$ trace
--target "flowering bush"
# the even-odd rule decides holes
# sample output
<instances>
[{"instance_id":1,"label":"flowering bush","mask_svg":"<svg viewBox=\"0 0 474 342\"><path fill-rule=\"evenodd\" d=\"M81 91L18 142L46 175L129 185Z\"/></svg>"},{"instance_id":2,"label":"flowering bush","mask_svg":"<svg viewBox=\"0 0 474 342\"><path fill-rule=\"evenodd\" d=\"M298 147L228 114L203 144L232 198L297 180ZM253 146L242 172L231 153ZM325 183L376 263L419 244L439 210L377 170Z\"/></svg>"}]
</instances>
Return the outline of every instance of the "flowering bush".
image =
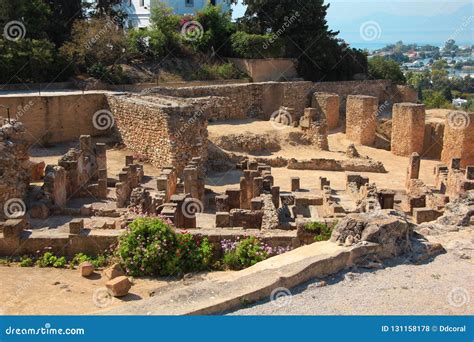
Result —
<instances>
[{"instance_id":1,"label":"flowering bush","mask_svg":"<svg viewBox=\"0 0 474 342\"><path fill-rule=\"evenodd\" d=\"M129 229L125 234L121 236L119 246L117 252L120 262L129 275L135 276L150 275L155 276L176 275L189 272L202 270L210 264L212 255L212 246L206 238L202 239L186 232L178 234L174 231L172 224L160 218L138 218L129 225Z\"/></svg>"},{"instance_id":2,"label":"flowering bush","mask_svg":"<svg viewBox=\"0 0 474 342\"><path fill-rule=\"evenodd\" d=\"M221 240L221 246L224 253L223 262L226 267L232 269L241 269L249 267L272 256L281 254L289 251L289 248L281 247L277 247L273 248L266 244L265 244L255 237L248 237L240 241Z\"/></svg>"},{"instance_id":3,"label":"flowering bush","mask_svg":"<svg viewBox=\"0 0 474 342\"><path fill-rule=\"evenodd\" d=\"M318 222L311 222L305 225L305 230L316 234L314 238L315 241L325 241L330 239L332 231L336 223L335 223L328 225L324 223Z\"/></svg>"}]
</instances>

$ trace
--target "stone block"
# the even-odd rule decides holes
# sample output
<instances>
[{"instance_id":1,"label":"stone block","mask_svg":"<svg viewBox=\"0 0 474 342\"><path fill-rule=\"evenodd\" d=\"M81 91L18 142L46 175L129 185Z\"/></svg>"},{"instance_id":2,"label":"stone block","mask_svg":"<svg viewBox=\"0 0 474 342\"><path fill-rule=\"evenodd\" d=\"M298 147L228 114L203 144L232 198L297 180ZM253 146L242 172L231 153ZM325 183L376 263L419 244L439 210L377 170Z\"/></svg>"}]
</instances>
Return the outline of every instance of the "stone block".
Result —
<instances>
[{"instance_id":1,"label":"stone block","mask_svg":"<svg viewBox=\"0 0 474 342\"><path fill-rule=\"evenodd\" d=\"M346 110L346 138L358 144L370 146L374 144L375 140L377 121L378 101L376 97L356 95L350 95L347 97Z\"/></svg>"},{"instance_id":2,"label":"stone block","mask_svg":"<svg viewBox=\"0 0 474 342\"><path fill-rule=\"evenodd\" d=\"M407 103L398 103L393 106L391 150L394 155L409 157L414 152L421 154L423 151L425 127L425 106L421 104Z\"/></svg>"},{"instance_id":3,"label":"stone block","mask_svg":"<svg viewBox=\"0 0 474 342\"><path fill-rule=\"evenodd\" d=\"M414 208L413 211L413 218L416 224L421 224L421 223L434 221L437 219L441 216L442 216L442 212L428 208Z\"/></svg>"},{"instance_id":4,"label":"stone block","mask_svg":"<svg viewBox=\"0 0 474 342\"><path fill-rule=\"evenodd\" d=\"M131 288L132 284L128 278L128 277L124 276L120 276L107 281L105 285L111 295L115 297L122 297L128 294L128 293Z\"/></svg>"},{"instance_id":5,"label":"stone block","mask_svg":"<svg viewBox=\"0 0 474 342\"><path fill-rule=\"evenodd\" d=\"M115 278L118 277L126 275L122 268L118 263L116 263L107 268L103 271L103 275L106 279L110 280Z\"/></svg>"},{"instance_id":6,"label":"stone block","mask_svg":"<svg viewBox=\"0 0 474 342\"><path fill-rule=\"evenodd\" d=\"M92 263L88 261L81 263L78 268L80 273L82 277L89 277L94 271L94 267Z\"/></svg>"},{"instance_id":7,"label":"stone block","mask_svg":"<svg viewBox=\"0 0 474 342\"><path fill-rule=\"evenodd\" d=\"M69 230L70 234L76 235L81 233L81 232L84 228L84 220L82 219L73 219L69 224Z\"/></svg>"},{"instance_id":8,"label":"stone block","mask_svg":"<svg viewBox=\"0 0 474 342\"><path fill-rule=\"evenodd\" d=\"M17 219L9 219L4 222L3 227L3 234L5 239L16 239L20 238L22 232L28 225L26 218L19 218Z\"/></svg>"},{"instance_id":9,"label":"stone block","mask_svg":"<svg viewBox=\"0 0 474 342\"><path fill-rule=\"evenodd\" d=\"M216 227L221 228L230 227L230 213L228 212L217 212L216 215Z\"/></svg>"},{"instance_id":10,"label":"stone block","mask_svg":"<svg viewBox=\"0 0 474 342\"><path fill-rule=\"evenodd\" d=\"M321 93L317 92L313 94L312 101L312 106L316 111L316 116L324 117L327 122L328 128L330 130L337 128L339 125L340 105L339 101L339 97L337 94L327 93Z\"/></svg>"},{"instance_id":11,"label":"stone block","mask_svg":"<svg viewBox=\"0 0 474 342\"><path fill-rule=\"evenodd\" d=\"M299 191L300 189L300 178L298 177L291 177L291 191L294 192Z\"/></svg>"}]
</instances>

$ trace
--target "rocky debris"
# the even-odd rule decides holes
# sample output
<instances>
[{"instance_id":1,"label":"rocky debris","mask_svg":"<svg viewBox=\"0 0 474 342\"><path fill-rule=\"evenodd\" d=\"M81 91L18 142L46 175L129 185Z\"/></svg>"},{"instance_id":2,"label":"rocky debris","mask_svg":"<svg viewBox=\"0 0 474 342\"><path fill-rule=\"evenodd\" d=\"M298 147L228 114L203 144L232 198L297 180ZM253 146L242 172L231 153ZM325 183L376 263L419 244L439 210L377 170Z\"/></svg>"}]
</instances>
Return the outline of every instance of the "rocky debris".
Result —
<instances>
[{"instance_id":1,"label":"rocky debris","mask_svg":"<svg viewBox=\"0 0 474 342\"><path fill-rule=\"evenodd\" d=\"M347 149L346 152L346 156L349 158L359 158L361 157L354 144L350 144Z\"/></svg>"},{"instance_id":2,"label":"rocky debris","mask_svg":"<svg viewBox=\"0 0 474 342\"><path fill-rule=\"evenodd\" d=\"M115 263L103 271L103 273L104 277L110 280L111 280L118 277L126 275L122 268L118 263Z\"/></svg>"},{"instance_id":3,"label":"rocky debris","mask_svg":"<svg viewBox=\"0 0 474 342\"><path fill-rule=\"evenodd\" d=\"M132 284L128 278L128 277L124 276L120 276L107 281L105 285L111 295L115 297L122 297L128 294L129 291L132 285Z\"/></svg>"},{"instance_id":4,"label":"rocky debris","mask_svg":"<svg viewBox=\"0 0 474 342\"><path fill-rule=\"evenodd\" d=\"M245 132L240 134L232 134L221 136L215 139L214 143L218 146L224 149L229 151L240 152L247 152L247 153L259 151L279 151L281 147L276 137L268 134L257 134L249 132Z\"/></svg>"},{"instance_id":5,"label":"rocky debris","mask_svg":"<svg viewBox=\"0 0 474 342\"><path fill-rule=\"evenodd\" d=\"M381 210L375 212L350 214L339 222L332 232L331 241L345 244L349 242L355 243L359 241L364 241L377 243L383 246L383 250L378 254L382 257L393 257L411 251L411 245L410 236L412 232L412 225L402 213L392 210Z\"/></svg>"},{"instance_id":6,"label":"rocky debris","mask_svg":"<svg viewBox=\"0 0 474 342\"><path fill-rule=\"evenodd\" d=\"M451 202L446 204L444 214L435 221L421 224L416 230L422 234L427 235L436 235L465 228L471 225L471 219L474 215L474 190L470 190Z\"/></svg>"},{"instance_id":7,"label":"rocky debris","mask_svg":"<svg viewBox=\"0 0 474 342\"><path fill-rule=\"evenodd\" d=\"M82 277L89 277L94 271L94 267L92 263L87 261L82 263L81 263L78 268Z\"/></svg>"}]
</instances>

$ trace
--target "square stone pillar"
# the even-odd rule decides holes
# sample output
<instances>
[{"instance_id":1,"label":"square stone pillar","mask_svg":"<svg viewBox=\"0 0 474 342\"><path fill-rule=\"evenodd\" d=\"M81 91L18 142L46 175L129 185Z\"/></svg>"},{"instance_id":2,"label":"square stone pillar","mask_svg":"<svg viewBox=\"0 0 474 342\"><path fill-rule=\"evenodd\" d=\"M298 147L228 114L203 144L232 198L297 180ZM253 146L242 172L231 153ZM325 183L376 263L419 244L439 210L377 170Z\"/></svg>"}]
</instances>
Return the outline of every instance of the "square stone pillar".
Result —
<instances>
[{"instance_id":1,"label":"square stone pillar","mask_svg":"<svg viewBox=\"0 0 474 342\"><path fill-rule=\"evenodd\" d=\"M272 186L271 189L272 201L275 207L276 208L278 209L280 205L280 187L276 186Z\"/></svg>"},{"instance_id":2,"label":"square stone pillar","mask_svg":"<svg viewBox=\"0 0 474 342\"><path fill-rule=\"evenodd\" d=\"M377 122L378 101L376 97L356 95L350 95L347 97L346 112L346 138L358 144L369 146L373 145L375 141L375 137Z\"/></svg>"},{"instance_id":3,"label":"square stone pillar","mask_svg":"<svg viewBox=\"0 0 474 342\"><path fill-rule=\"evenodd\" d=\"M394 155L409 157L414 152L421 154L423 152L425 125L425 106L421 104L407 103L398 103L393 106L392 127L391 150Z\"/></svg>"},{"instance_id":4,"label":"square stone pillar","mask_svg":"<svg viewBox=\"0 0 474 342\"><path fill-rule=\"evenodd\" d=\"M229 210L234 209L239 209L240 207L240 189L227 189L225 194L228 196L228 204Z\"/></svg>"},{"instance_id":5,"label":"square stone pillar","mask_svg":"<svg viewBox=\"0 0 474 342\"><path fill-rule=\"evenodd\" d=\"M418 153L412 153L412 154L409 161L409 165L407 171L406 183L406 187L408 187L411 179L418 179L419 177L420 166L421 162L421 158Z\"/></svg>"},{"instance_id":6,"label":"square stone pillar","mask_svg":"<svg viewBox=\"0 0 474 342\"><path fill-rule=\"evenodd\" d=\"M300 189L300 178L298 177L291 177L291 191L294 192L299 191Z\"/></svg>"},{"instance_id":7,"label":"square stone pillar","mask_svg":"<svg viewBox=\"0 0 474 342\"><path fill-rule=\"evenodd\" d=\"M321 116L326 119L328 128L330 130L337 128L339 125L340 105L339 101L339 97L337 94L327 93L321 93L315 92L312 98L312 107L316 109L317 115Z\"/></svg>"},{"instance_id":8,"label":"square stone pillar","mask_svg":"<svg viewBox=\"0 0 474 342\"><path fill-rule=\"evenodd\" d=\"M460 111L455 111L448 114L445 125L443 144L443 148L441 156L441 160L444 164L449 165L452 158L461 158L461 168L464 168L470 165L474 165L474 113L468 113Z\"/></svg>"},{"instance_id":9,"label":"square stone pillar","mask_svg":"<svg viewBox=\"0 0 474 342\"><path fill-rule=\"evenodd\" d=\"M96 157L97 169L100 170L105 170L106 174L105 175L105 180L107 177L107 165L106 148L106 144L104 143L96 143L95 152L96 150Z\"/></svg>"}]
</instances>

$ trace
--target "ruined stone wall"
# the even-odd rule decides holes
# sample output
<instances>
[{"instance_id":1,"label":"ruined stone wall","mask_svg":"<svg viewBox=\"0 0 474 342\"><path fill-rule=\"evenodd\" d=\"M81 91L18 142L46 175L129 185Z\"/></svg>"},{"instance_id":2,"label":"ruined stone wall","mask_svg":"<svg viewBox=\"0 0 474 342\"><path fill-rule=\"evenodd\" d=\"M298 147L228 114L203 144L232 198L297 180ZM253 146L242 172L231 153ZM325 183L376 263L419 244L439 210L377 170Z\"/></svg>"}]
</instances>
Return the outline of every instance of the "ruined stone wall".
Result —
<instances>
[{"instance_id":1,"label":"ruined stone wall","mask_svg":"<svg viewBox=\"0 0 474 342\"><path fill-rule=\"evenodd\" d=\"M152 164L158 167L163 167L169 165L175 166L179 175L193 157L201 157L206 161L207 153L207 121L205 113L206 102L198 102L194 103L185 101L177 103L164 103L150 97L143 97L128 95L122 95L118 96L108 95L109 105L115 119L115 126L124 144L134 152L147 156Z\"/></svg>"},{"instance_id":2,"label":"ruined stone wall","mask_svg":"<svg viewBox=\"0 0 474 342\"><path fill-rule=\"evenodd\" d=\"M75 140L81 135L90 135L94 136L103 135L105 132L94 127L93 121L93 117L96 112L100 110L106 110L108 107L103 93L98 92L96 93L90 93L70 95L58 95L50 94L39 96L24 95L12 96L0 96L0 104L6 106L10 107L10 114L12 118L22 122L26 130L25 140L29 143L51 143ZM1 111L0 115L6 118L6 111Z\"/></svg>"},{"instance_id":3,"label":"ruined stone wall","mask_svg":"<svg viewBox=\"0 0 474 342\"><path fill-rule=\"evenodd\" d=\"M153 89L153 94L171 96L179 98L188 98L217 97L225 99L219 103L218 110L211 112L208 118L216 120L233 119L241 119L254 117L258 117L264 119L269 119L272 113L282 106L294 108L298 115L301 116L305 108L309 106L310 101L312 82L263 82L258 83L206 86L177 88L158 87Z\"/></svg>"},{"instance_id":4,"label":"ruined stone wall","mask_svg":"<svg viewBox=\"0 0 474 342\"><path fill-rule=\"evenodd\" d=\"M423 150L422 154L424 158L434 159L439 160L441 157L442 149L443 147L444 131L445 126L444 123L432 122L428 122L425 124L424 141L423 146Z\"/></svg>"},{"instance_id":5,"label":"ruined stone wall","mask_svg":"<svg viewBox=\"0 0 474 342\"><path fill-rule=\"evenodd\" d=\"M25 134L23 125L18 122L10 124L5 124L0 129L0 220L6 219L8 214L15 214L13 210L24 210L27 208L15 208L15 206L22 205L21 201L25 196L28 189L30 175L25 167L24 162L28 160L27 145L24 139Z\"/></svg>"},{"instance_id":6,"label":"ruined stone wall","mask_svg":"<svg viewBox=\"0 0 474 342\"><path fill-rule=\"evenodd\" d=\"M395 85L389 80L365 80L363 81L326 82L315 83L312 88L312 92L336 93L340 98L340 112L344 115L346 108L346 104L347 96L352 95L363 95L377 97L380 105L388 100L390 103L407 102L417 102L417 92L407 86Z\"/></svg>"},{"instance_id":7,"label":"ruined stone wall","mask_svg":"<svg viewBox=\"0 0 474 342\"><path fill-rule=\"evenodd\" d=\"M441 161L447 165L450 165L451 160L454 158L461 158L461 167L464 168L470 165L474 165L474 112L468 113L459 111L455 111L448 114L445 126L443 148L441 159Z\"/></svg>"}]
</instances>

